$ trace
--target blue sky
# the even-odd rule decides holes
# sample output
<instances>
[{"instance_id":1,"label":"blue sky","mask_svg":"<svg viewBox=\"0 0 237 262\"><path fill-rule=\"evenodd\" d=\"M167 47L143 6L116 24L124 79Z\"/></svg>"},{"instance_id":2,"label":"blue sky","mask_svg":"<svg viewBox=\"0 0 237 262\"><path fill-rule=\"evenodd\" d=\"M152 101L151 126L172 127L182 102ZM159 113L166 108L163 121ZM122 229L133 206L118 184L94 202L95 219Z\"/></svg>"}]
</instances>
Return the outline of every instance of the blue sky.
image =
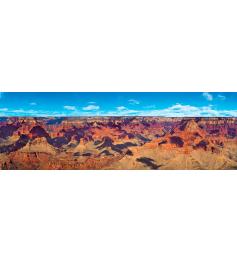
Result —
<instances>
[{"instance_id":1,"label":"blue sky","mask_svg":"<svg viewBox=\"0 0 237 262\"><path fill-rule=\"evenodd\" d=\"M237 92L220 93L182 92L92 92L28 92L0 92L0 116L98 116L102 115L125 116L143 115L152 116L233 116L237 117Z\"/></svg>"}]
</instances>

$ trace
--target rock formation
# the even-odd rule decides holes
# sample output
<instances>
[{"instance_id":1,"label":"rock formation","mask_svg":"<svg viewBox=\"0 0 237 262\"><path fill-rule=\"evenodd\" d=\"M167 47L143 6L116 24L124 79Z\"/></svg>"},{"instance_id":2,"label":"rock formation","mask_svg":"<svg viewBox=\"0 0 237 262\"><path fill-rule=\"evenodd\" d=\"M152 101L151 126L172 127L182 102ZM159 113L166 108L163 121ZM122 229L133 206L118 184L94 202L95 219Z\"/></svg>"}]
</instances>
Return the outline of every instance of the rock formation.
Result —
<instances>
[{"instance_id":1,"label":"rock formation","mask_svg":"<svg viewBox=\"0 0 237 262\"><path fill-rule=\"evenodd\" d=\"M6 118L2 117L0 121L0 169L237 169L237 118L183 118L149 117L98 117L44 118L22 117Z\"/></svg>"}]
</instances>

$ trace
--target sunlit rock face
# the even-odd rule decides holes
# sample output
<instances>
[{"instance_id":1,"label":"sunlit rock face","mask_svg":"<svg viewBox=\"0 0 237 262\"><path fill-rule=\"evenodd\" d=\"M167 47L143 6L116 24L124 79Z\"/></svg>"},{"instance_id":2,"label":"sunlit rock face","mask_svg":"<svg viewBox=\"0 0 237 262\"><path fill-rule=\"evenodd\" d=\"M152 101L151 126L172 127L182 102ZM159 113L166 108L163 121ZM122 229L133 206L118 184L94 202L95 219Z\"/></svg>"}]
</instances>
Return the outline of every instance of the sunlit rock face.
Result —
<instances>
[{"instance_id":1,"label":"sunlit rock face","mask_svg":"<svg viewBox=\"0 0 237 262\"><path fill-rule=\"evenodd\" d=\"M1 118L0 125L0 169L136 169L168 169L172 170L183 169L237 169L237 118L200 118L133 117L104 117L38 118L28 117L27 118Z\"/></svg>"}]
</instances>

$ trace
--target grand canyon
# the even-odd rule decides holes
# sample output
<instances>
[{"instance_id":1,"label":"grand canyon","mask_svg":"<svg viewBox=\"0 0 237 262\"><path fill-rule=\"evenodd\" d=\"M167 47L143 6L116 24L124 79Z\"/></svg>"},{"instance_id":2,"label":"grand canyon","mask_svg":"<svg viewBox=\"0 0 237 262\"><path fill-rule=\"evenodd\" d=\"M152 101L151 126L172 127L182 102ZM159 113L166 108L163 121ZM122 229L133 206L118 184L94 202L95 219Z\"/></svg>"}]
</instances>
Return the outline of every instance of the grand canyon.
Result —
<instances>
[{"instance_id":1,"label":"grand canyon","mask_svg":"<svg viewBox=\"0 0 237 262\"><path fill-rule=\"evenodd\" d=\"M122 117L5 117L0 117L0 169L41 170L86 170L90 169L97 170L103 169L114 170L138 170L142 169L157 170L177 170L190 169L201 170L212 169L216 170L237 169L237 118L230 117L129 117Z\"/></svg>"}]
</instances>

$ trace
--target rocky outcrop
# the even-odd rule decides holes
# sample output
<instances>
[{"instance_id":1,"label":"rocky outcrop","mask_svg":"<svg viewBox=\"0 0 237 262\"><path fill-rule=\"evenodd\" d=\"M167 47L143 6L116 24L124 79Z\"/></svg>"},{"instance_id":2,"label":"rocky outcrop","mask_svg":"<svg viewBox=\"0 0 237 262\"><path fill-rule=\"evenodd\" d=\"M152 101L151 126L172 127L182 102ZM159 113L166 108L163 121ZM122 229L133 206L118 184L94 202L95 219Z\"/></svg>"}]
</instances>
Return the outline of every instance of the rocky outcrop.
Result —
<instances>
[{"instance_id":1,"label":"rocky outcrop","mask_svg":"<svg viewBox=\"0 0 237 262\"><path fill-rule=\"evenodd\" d=\"M188 118L138 117L89 117L55 118L16 117L12 118L1 118L0 123L0 169L188 169L237 169L237 118L204 118L200 117Z\"/></svg>"}]
</instances>

